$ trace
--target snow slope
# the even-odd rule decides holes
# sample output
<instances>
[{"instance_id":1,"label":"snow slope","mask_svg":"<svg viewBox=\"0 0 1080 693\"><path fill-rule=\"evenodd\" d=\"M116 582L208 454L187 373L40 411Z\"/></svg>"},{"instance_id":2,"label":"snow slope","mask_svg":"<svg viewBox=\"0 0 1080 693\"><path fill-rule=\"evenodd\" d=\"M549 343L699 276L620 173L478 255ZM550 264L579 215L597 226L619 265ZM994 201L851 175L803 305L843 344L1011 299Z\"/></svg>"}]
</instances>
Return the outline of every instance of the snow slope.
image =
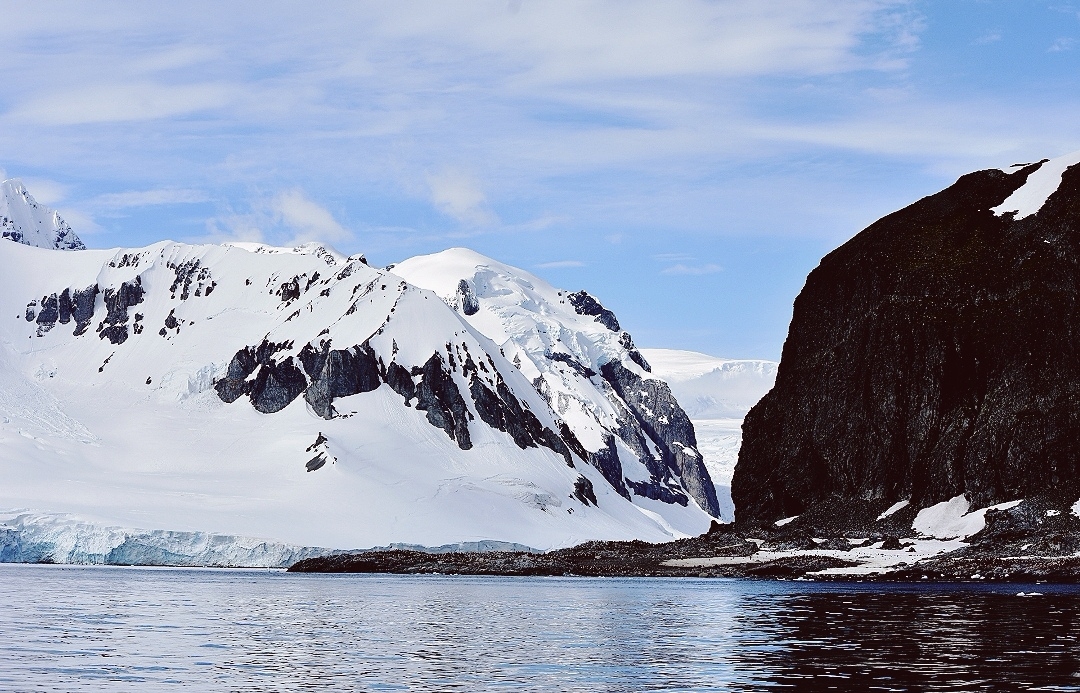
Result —
<instances>
[{"instance_id":1,"label":"snow slope","mask_svg":"<svg viewBox=\"0 0 1080 693\"><path fill-rule=\"evenodd\" d=\"M0 182L0 237L37 247L64 250L80 250L86 247L57 212L37 203L19 179L10 179Z\"/></svg>"},{"instance_id":2,"label":"snow slope","mask_svg":"<svg viewBox=\"0 0 1080 693\"><path fill-rule=\"evenodd\" d=\"M730 493L730 483L740 448L742 419L752 406L771 389L776 376L777 362L763 360L742 360L724 359L696 352L666 349L640 349L652 367L653 375L665 380L692 420L697 434L698 446L716 488L722 519L728 521L734 520L734 509Z\"/></svg>"},{"instance_id":3,"label":"snow slope","mask_svg":"<svg viewBox=\"0 0 1080 693\"><path fill-rule=\"evenodd\" d=\"M1045 161L1038 169L1029 175L1025 184L1015 191L1000 205L992 210L999 215L1014 211L1016 219L1022 219L1037 213L1049 198L1060 186L1063 174L1067 168L1080 163L1080 152L1073 153ZM1002 169L1007 173L1013 173L1008 169Z\"/></svg>"},{"instance_id":4,"label":"snow slope","mask_svg":"<svg viewBox=\"0 0 1080 693\"><path fill-rule=\"evenodd\" d=\"M316 245L287 249L245 244L192 246L164 241L145 248L63 253L14 242L0 244L0 508L31 508L37 516L68 514L94 528L117 526L264 538L293 547L361 548L402 542L430 546L492 540L550 549L592 539L663 540L703 532L711 520L685 487L672 453L648 435L637 441L667 466L650 470L620 437L612 441L627 477L655 498L611 485L605 476L603 427L590 421L628 415L626 402L565 389L564 396L598 408L597 417L584 417L586 406L558 407L559 396L538 392L523 349L502 351L491 339L435 295L393 274ZM550 333L565 330L591 367L641 371L625 348L597 338L590 319L566 328L549 321ZM683 463L697 454L690 445L677 451ZM655 381L642 381L640 398L655 390Z\"/></svg>"}]
</instances>

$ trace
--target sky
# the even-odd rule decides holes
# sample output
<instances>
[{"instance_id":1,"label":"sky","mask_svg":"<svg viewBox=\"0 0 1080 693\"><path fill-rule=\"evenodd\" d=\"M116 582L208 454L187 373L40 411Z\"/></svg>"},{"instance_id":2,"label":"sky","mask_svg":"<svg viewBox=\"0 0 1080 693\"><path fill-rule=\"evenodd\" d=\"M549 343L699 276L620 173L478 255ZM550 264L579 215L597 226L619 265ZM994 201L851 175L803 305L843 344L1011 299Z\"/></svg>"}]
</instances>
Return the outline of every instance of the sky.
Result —
<instances>
[{"instance_id":1,"label":"sky","mask_svg":"<svg viewBox=\"0 0 1080 693\"><path fill-rule=\"evenodd\" d=\"M779 358L795 296L820 258L876 219L948 185L968 171L1054 157L1080 148L1080 3L1013 0L798 0L540 1L246 3L0 2L0 177L20 177L38 200L57 209L90 247L141 246L166 238L190 243L253 240L282 245L317 240L380 265L454 246L469 247L571 290L586 289L612 309L639 346L689 349L730 358Z\"/></svg>"}]
</instances>

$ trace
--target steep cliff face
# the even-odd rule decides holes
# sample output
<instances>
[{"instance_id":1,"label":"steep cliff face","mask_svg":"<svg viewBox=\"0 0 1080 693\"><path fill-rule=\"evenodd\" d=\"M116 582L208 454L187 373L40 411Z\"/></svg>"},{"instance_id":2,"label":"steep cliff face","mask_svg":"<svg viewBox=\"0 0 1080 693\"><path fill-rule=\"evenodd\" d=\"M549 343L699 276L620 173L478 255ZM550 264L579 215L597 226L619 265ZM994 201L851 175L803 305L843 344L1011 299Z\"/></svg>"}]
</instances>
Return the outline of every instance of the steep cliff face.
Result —
<instances>
[{"instance_id":1,"label":"steep cliff face","mask_svg":"<svg viewBox=\"0 0 1080 693\"><path fill-rule=\"evenodd\" d=\"M841 522L873 517L894 503L910 499L909 512L964 494L975 508L1050 493L1075 495L1080 461L1080 167L1073 158L966 174L950 187L878 221L823 259L798 296L775 386L744 420L744 440L732 484L737 523L747 528L802 514L839 514Z\"/></svg>"}]
</instances>

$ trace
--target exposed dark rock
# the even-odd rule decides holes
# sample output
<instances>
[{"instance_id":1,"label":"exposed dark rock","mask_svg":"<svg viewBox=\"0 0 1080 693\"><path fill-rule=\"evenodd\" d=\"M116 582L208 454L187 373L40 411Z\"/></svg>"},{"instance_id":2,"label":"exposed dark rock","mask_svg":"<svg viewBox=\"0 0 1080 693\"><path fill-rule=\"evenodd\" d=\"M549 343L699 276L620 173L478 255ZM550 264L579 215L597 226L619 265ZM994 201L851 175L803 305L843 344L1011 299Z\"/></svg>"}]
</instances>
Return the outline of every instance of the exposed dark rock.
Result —
<instances>
[{"instance_id":1,"label":"exposed dark rock","mask_svg":"<svg viewBox=\"0 0 1080 693\"><path fill-rule=\"evenodd\" d=\"M315 441L315 442L306 449L306 452L310 452L318 448L327 444L328 440L325 435L321 432L319 432Z\"/></svg>"},{"instance_id":2,"label":"exposed dark rock","mask_svg":"<svg viewBox=\"0 0 1080 693\"><path fill-rule=\"evenodd\" d=\"M293 358L290 357L279 363L269 362L261 366L250 388L250 399L255 409L262 413L274 413L284 408L304 392L307 382L303 373L295 364ZM222 390L218 390L220 396Z\"/></svg>"},{"instance_id":3,"label":"exposed dark rock","mask_svg":"<svg viewBox=\"0 0 1080 693\"><path fill-rule=\"evenodd\" d=\"M334 417L333 399L376 390L381 383L377 360L371 347L367 344L345 350L329 350L329 342L323 342L322 350L316 352L309 343L301 350L299 357L310 379L310 383L304 392L306 400L317 414L328 419Z\"/></svg>"},{"instance_id":4,"label":"exposed dark rock","mask_svg":"<svg viewBox=\"0 0 1080 693\"><path fill-rule=\"evenodd\" d=\"M672 394L666 383L652 379L644 380L615 360L601 365L601 374L625 403L644 432L654 441L664 458L663 463L682 480L682 485L703 510L717 518L720 513L714 486L702 459L696 450L697 441L692 423ZM652 492L662 494L659 488ZM656 475L658 481L664 477Z\"/></svg>"},{"instance_id":5,"label":"exposed dark rock","mask_svg":"<svg viewBox=\"0 0 1080 693\"><path fill-rule=\"evenodd\" d=\"M89 327L93 319L96 300L100 290L96 283L82 290L75 290L72 302L71 314L76 324L73 334L77 336L84 334Z\"/></svg>"},{"instance_id":6,"label":"exposed dark rock","mask_svg":"<svg viewBox=\"0 0 1080 693\"><path fill-rule=\"evenodd\" d=\"M300 288L298 278L293 278L295 279L282 283L278 291L280 295L282 302L287 302L299 298L300 294Z\"/></svg>"},{"instance_id":7,"label":"exposed dark rock","mask_svg":"<svg viewBox=\"0 0 1080 693\"><path fill-rule=\"evenodd\" d=\"M386 370L386 382L394 391L404 397L406 405L410 405L413 398L416 397L416 387L409 370L395 362L390 363Z\"/></svg>"},{"instance_id":8,"label":"exposed dark rock","mask_svg":"<svg viewBox=\"0 0 1080 693\"><path fill-rule=\"evenodd\" d=\"M440 354L435 352L428 360L421 369L422 380L417 388L417 398L416 409L426 411L428 421L433 425L444 430L464 450L471 449L472 444L467 422L471 417L466 404Z\"/></svg>"},{"instance_id":9,"label":"exposed dark rock","mask_svg":"<svg viewBox=\"0 0 1080 693\"><path fill-rule=\"evenodd\" d=\"M593 316L595 320L613 332L619 332L621 328L616 317L613 312L603 307L593 296L583 290L575 293L568 294L567 297L575 311L580 315Z\"/></svg>"},{"instance_id":10,"label":"exposed dark rock","mask_svg":"<svg viewBox=\"0 0 1080 693\"><path fill-rule=\"evenodd\" d=\"M327 461L326 456L322 453L318 453L306 463L306 471L309 472L315 471L323 467Z\"/></svg>"},{"instance_id":11,"label":"exposed dark rock","mask_svg":"<svg viewBox=\"0 0 1080 693\"><path fill-rule=\"evenodd\" d=\"M597 374L594 370L582 364L571 354L563 352L554 352L547 355L548 358L554 361L565 363L587 379Z\"/></svg>"},{"instance_id":12,"label":"exposed dark rock","mask_svg":"<svg viewBox=\"0 0 1080 693\"><path fill-rule=\"evenodd\" d=\"M176 298L176 292L180 290L180 299L186 301L193 294L197 296L204 295L209 296L216 284L212 281L209 267L202 267L200 259L192 259L177 264L170 262L166 266L175 272L175 278L170 287L172 298ZM192 285L196 287L192 293Z\"/></svg>"},{"instance_id":13,"label":"exposed dark rock","mask_svg":"<svg viewBox=\"0 0 1080 693\"><path fill-rule=\"evenodd\" d=\"M588 454L587 459L588 463L599 471L613 488L621 495L629 499L630 495L623 478L623 472L614 436L606 435L604 446L597 451Z\"/></svg>"},{"instance_id":14,"label":"exposed dark rock","mask_svg":"<svg viewBox=\"0 0 1080 693\"><path fill-rule=\"evenodd\" d=\"M502 379L497 376L497 393L492 391L475 373L470 381L470 392L481 420L492 427L510 434L517 446L523 449L536 446L542 439L544 427L531 411L524 409Z\"/></svg>"},{"instance_id":15,"label":"exposed dark rock","mask_svg":"<svg viewBox=\"0 0 1080 693\"><path fill-rule=\"evenodd\" d=\"M635 347L631 335L625 332L620 335L619 343L627 350L627 354L630 359L645 371L651 373L652 371L651 366L642 355Z\"/></svg>"},{"instance_id":16,"label":"exposed dark rock","mask_svg":"<svg viewBox=\"0 0 1080 693\"><path fill-rule=\"evenodd\" d=\"M461 308L464 315L469 316L476 314L479 310L479 303L470 283L467 280L463 279L459 281L457 288Z\"/></svg>"},{"instance_id":17,"label":"exposed dark rock","mask_svg":"<svg viewBox=\"0 0 1080 693\"><path fill-rule=\"evenodd\" d=\"M774 388L748 414L732 488L739 526L752 527L806 512L828 498L877 501L884 506L910 497L912 511L964 493L976 508L1055 490L1077 497L1080 463L1080 233L1080 166L1067 169L1057 190L1038 213L1020 220L990 211L1024 183L1038 163L1011 174L992 169L963 176L952 186L876 222L822 260L798 297Z\"/></svg>"},{"instance_id":18,"label":"exposed dark rock","mask_svg":"<svg viewBox=\"0 0 1080 693\"><path fill-rule=\"evenodd\" d=\"M590 480L583 476L579 476L574 485L574 497L584 504L596 506L597 502L593 486Z\"/></svg>"},{"instance_id":19,"label":"exposed dark rock","mask_svg":"<svg viewBox=\"0 0 1080 693\"><path fill-rule=\"evenodd\" d=\"M108 339L113 345L125 343L129 335L127 323L129 319L128 309L142 302L145 292L141 284L141 278L137 277L131 282L123 282L118 289L107 288L104 292L104 301L107 312L105 319L99 325L97 330L101 339Z\"/></svg>"},{"instance_id":20,"label":"exposed dark rock","mask_svg":"<svg viewBox=\"0 0 1080 693\"><path fill-rule=\"evenodd\" d=\"M58 300L58 318L60 323L65 324L70 322L74 306L72 300L70 289L66 288L60 294Z\"/></svg>"},{"instance_id":21,"label":"exposed dark rock","mask_svg":"<svg viewBox=\"0 0 1080 693\"><path fill-rule=\"evenodd\" d=\"M279 367L272 367L253 381L247 378L261 366L270 366L273 354L289 347L289 343L276 343L265 340L257 347L247 347L236 352L229 365L225 377L215 382L215 388L220 398L227 403L231 403L245 394L251 394L253 403L256 399L255 386L261 377L262 381L258 395L259 399L264 401L263 407L273 402L274 398L282 396L282 392L279 388L281 378L287 378L291 384L284 392L290 392L295 386L295 374L289 373L287 368L270 382L271 372ZM298 396L298 392L277 408L282 408ZM300 378L306 386L303 374L299 373ZM269 384L270 393L264 392ZM255 408L262 411L257 404Z\"/></svg>"},{"instance_id":22,"label":"exposed dark rock","mask_svg":"<svg viewBox=\"0 0 1080 693\"><path fill-rule=\"evenodd\" d=\"M59 313L57 295L53 294L43 298L41 302L41 308L37 315L36 321L39 326L43 326L47 329L52 327L59 320Z\"/></svg>"}]
</instances>

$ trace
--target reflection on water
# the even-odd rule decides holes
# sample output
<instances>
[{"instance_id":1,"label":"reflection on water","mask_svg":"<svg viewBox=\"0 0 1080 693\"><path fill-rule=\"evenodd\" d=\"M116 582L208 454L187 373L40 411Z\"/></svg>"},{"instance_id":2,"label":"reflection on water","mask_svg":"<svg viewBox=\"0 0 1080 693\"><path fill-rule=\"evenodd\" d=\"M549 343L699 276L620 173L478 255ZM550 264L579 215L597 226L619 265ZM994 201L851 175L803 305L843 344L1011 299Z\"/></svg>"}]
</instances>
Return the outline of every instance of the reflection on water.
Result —
<instances>
[{"instance_id":1,"label":"reflection on water","mask_svg":"<svg viewBox=\"0 0 1080 693\"><path fill-rule=\"evenodd\" d=\"M1047 586L842 585L724 580L433 577L292 575L283 573L1 565L0 576L0 690L225 690L232 691L369 690L575 690L608 691L671 690L1080 690L1077 638L1080 633L1080 588ZM1019 598L1019 591L1043 593Z\"/></svg>"}]
</instances>

